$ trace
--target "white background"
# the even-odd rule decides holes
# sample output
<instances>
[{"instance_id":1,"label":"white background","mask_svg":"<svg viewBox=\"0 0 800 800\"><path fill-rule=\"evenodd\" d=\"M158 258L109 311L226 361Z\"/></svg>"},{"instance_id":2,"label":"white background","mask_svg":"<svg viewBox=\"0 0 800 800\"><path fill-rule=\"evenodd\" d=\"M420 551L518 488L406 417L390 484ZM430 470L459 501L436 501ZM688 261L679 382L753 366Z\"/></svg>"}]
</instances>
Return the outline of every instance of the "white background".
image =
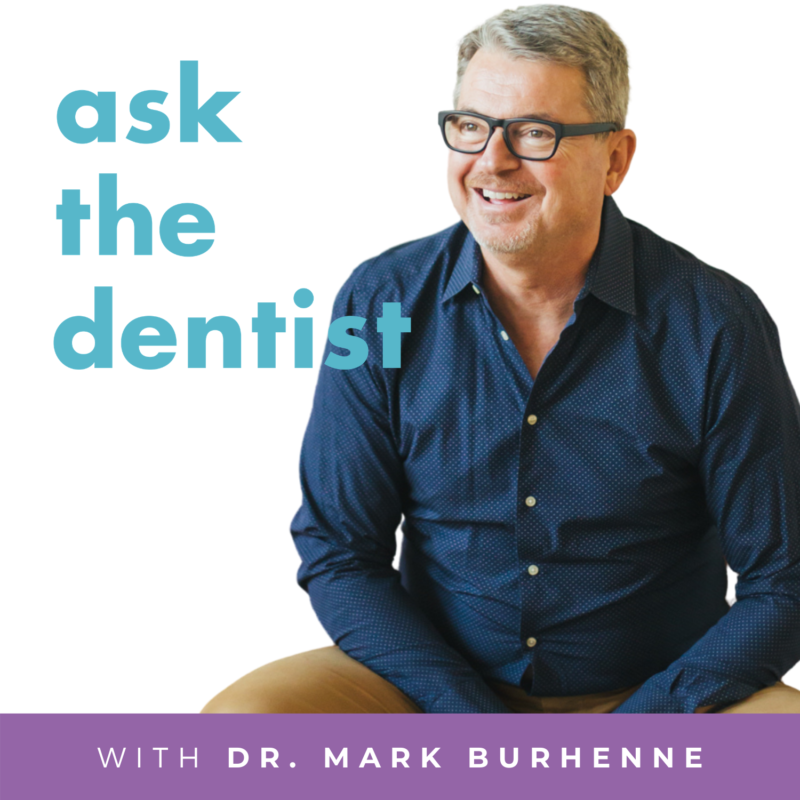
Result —
<instances>
[{"instance_id":1,"label":"white background","mask_svg":"<svg viewBox=\"0 0 800 800\"><path fill-rule=\"evenodd\" d=\"M491 0L305 3L51 2L16 4L2 23L2 255L3 429L0 712L193 712L233 680L266 662L330 643L294 578L299 564L288 526L301 500L296 466L334 295L355 265L394 245L435 232L457 221L445 187L446 152L435 123L438 110L451 107L458 38L507 4ZM616 198L624 214L751 285L776 321L789 374L800 385L800 323L795 230L799 167L795 4L763 2L742 14L728 2L620 2L584 3L609 21L629 48L632 94L628 124L640 137L633 167ZM119 257L97 255L97 186L100 172L118 173L119 201L145 203L156 220L176 202L200 203L210 210L217 224L216 244L200 258L174 257L156 240L152 257L133 256L131 222L119 225ZM71 371L57 361L51 341L58 323L72 315L93 315L93 286L114 286L114 369ZM315 292L315 370L294 370L291 334L279 338L278 369L258 371L251 322L258 302L275 302L291 328L293 292L303 286ZM198 144L178 143L179 61L198 60L201 103L215 91L242 92L220 115L243 143L217 144L202 129ZM77 145L62 138L55 111L65 94L80 89L117 92L118 143ZM169 320L179 337L174 363L158 372L137 371L122 359L118 337L128 320L151 313ZM232 315L243 329L243 368L222 370L220 347L210 342L207 370L186 367L186 318ZM125 140L131 95L148 88L165 90L172 128L166 141L145 147ZM80 189L93 217L82 225L82 256L62 257L56 210L63 189ZM387 121L391 148L378 132ZM800 687L800 667L786 681Z\"/></svg>"}]
</instances>

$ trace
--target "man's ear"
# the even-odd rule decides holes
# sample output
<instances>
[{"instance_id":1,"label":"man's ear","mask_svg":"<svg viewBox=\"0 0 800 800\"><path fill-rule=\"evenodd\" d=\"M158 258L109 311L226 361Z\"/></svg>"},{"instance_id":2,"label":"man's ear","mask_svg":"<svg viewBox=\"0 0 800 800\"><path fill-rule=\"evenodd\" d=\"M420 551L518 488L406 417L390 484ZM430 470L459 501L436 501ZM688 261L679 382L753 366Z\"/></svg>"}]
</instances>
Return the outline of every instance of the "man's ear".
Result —
<instances>
[{"instance_id":1,"label":"man's ear","mask_svg":"<svg viewBox=\"0 0 800 800\"><path fill-rule=\"evenodd\" d=\"M628 171L635 151L637 142L635 133L628 128L621 131L611 133L607 141L609 160L609 166L606 178L604 195L610 196L618 189Z\"/></svg>"}]
</instances>

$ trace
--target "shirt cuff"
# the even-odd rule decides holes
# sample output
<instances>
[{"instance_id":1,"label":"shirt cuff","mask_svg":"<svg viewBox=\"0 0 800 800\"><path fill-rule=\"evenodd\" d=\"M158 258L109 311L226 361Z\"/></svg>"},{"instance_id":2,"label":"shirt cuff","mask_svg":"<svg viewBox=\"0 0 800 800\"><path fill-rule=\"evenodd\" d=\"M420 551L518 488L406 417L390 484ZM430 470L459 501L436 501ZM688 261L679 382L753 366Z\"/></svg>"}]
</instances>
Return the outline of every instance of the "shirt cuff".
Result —
<instances>
[{"instance_id":1,"label":"shirt cuff","mask_svg":"<svg viewBox=\"0 0 800 800\"><path fill-rule=\"evenodd\" d=\"M425 713L513 713L491 689L481 681L477 681L464 681L456 684L437 697L431 702L425 704Z\"/></svg>"}]
</instances>

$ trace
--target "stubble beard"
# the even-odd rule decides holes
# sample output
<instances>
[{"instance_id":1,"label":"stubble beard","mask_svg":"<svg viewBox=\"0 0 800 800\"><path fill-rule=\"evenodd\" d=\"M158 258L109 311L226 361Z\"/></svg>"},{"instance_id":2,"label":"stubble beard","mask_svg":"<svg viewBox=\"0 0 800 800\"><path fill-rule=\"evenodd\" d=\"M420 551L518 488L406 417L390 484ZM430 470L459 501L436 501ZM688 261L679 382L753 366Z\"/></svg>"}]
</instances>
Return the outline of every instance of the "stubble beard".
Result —
<instances>
[{"instance_id":1,"label":"stubble beard","mask_svg":"<svg viewBox=\"0 0 800 800\"><path fill-rule=\"evenodd\" d=\"M517 254L529 250L537 239L537 227L534 220L526 219L523 226L519 228L512 234L503 234L499 231L493 234L492 229L494 225L479 217L480 224L468 226L475 240L479 246L493 253L505 255ZM501 223L505 220L495 218L494 223Z\"/></svg>"}]
</instances>

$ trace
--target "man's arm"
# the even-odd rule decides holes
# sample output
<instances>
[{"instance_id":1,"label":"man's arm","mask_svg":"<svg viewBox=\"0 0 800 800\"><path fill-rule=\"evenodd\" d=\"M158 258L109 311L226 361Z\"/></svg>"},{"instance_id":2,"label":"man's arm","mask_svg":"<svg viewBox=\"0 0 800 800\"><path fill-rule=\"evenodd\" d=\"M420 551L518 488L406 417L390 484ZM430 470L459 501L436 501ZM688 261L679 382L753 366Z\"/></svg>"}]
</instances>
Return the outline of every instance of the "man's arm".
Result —
<instances>
[{"instance_id":1,"label":"man's arm","mask_svg":"<svg viewBox=\"0 0 800 800\"><path fill-rule=\"evenodd\" d=\"M782 360L777 328L758 298L748 287L743 287L740 313L731 315L715 342L709 367L705 433L699 468L705 487L707 506L717 526L729 566L738 574L737 601L727 614L678 660L643 684L616 712L621 713L694 712L697 707L732 703L774 683L800 659L800 407Z\"/></svg>"},{"instance_id":2,"label":"man's arm","mask_svg":"<svg viewBox=\"0 0 800 800\"><path fill-rule=\"evenodd\" d=\"M404 588L392 564L396 549L395 535L402 513L405 476L389 422L389 403L384 382L371 374L382 353L373 331L376 319L363 312L368 319L361 335L370 342L370 359L360 367L343 371L322 365L311 417L304 440L301 458L302 506L292 522L292 534L302 561L297 580L307 590L322 625L344 652L397 686L425 712L482 712L511 713L477 673L444 639ZM341 291L334 306L333 317L360 315L353 298L353 277Z\"/></svg>"}]
</instances>

